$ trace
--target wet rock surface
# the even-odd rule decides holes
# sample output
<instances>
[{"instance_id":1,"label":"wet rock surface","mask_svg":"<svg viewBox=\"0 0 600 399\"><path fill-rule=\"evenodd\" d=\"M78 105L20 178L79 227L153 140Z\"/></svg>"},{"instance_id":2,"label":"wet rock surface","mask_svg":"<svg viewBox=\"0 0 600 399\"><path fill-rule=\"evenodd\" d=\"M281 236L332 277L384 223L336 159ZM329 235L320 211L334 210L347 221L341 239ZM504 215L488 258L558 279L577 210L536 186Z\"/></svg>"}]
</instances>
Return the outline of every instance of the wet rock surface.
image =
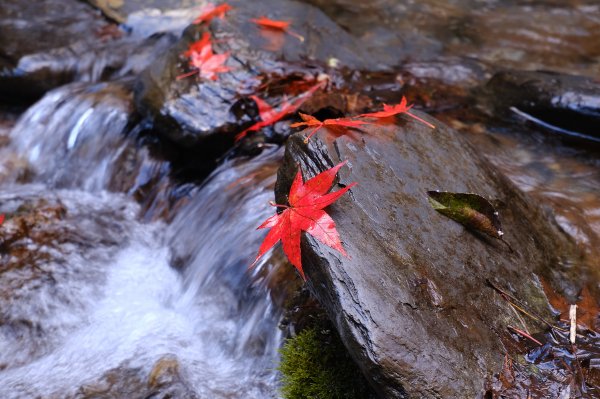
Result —
<instances>
[{"instance_id":1,"label":"wet rock surface","mask_svg":"<svg viewBox=\"0 0 600 399\"><path fill-rule=\"evenodd\" d=\"M121 398L125 397L132 398L158 399L175 398L198 399L198 397L193 390L190 383L186 381L181 369L181 365L175 355L165 355L156 361L148 374L140 367L127 366L127 362L114 369L107 371L99 381L86 384L81 387L75 395L67 397L71 399L80 399Z\"/></svg>"},{"instance_id":2,"label":"wet rock surface","mask_svg":"<svg viewBox=\"0 0 600 399\"><path fill-rule=\"evenodd\" d=\"M284 94L291 94L281 89L286 85L315 83L321 73L337 74L327 66L333 58L340 66L357 69L376 69L382 67L359 48L358 42L335 24L317 9L291 1L280 2L264 1L250 5L239 2L231 2L234 9L227 13L227 19L214 19L208 27L204 25L193 25L187 28L182 38L168 53L145 72L140 81L137 101L152 119L163 136L184 146L196 146L201 158L209 148L212 154L222 153L232 145L234 136L258 120L256 105L248 96L255 94L269 102L280 102ZM231 68L230 72L220 74L217 81L202 79L195 75L182 79L175 79L188 71L188 61L182 55L194 41L199 39L204 31L211 32L215 53L231 53L226 65ZM250 20L267 14L270 18L293 21L290 29L303 37L304 41L284 32L260 29ZM279 88L270 87L277 79L280 83Z\"/></svg>"},{"instance_id":3,"label":"wet rock surface","mask_svg":"<svg viewBox=\"0 0 600 399\"><path fill-rule=\"evenodd\" d=\"M136 16L142 13L150 11L154 15L159 14L164 12L168 14L171 11L179 11L187 9L195 9L196 14L201 7L208 2L201 0L85 0L90 4L99 9L109 18L119 23L129 23L131 15Z\"/></svg>"},{"instance_id":4,"label":"wet rock surface","mask_svg":"<svg viewBox=\"0 0 600 399\"><path fill-rule=\"evenodd\" d=\"M596 36L600 30L600 22L595 16L599 9L596 0L573 1L565 0L538 2L523 0L506 1L492 0L483 2L476 0L463 0L456 2L423 1L419 2L399 2L392 0L358 3L352 0L305 0L305 2L317 6L342 27L361 40L362 46L374 52L389 52L392 47L397 61L435 61L441 56L459 56L465 59L476 59L491 65L527 70L550 69L568 73L575 71L588 76L597 76L599 71L597 57L600 53L600 46L598 42L589 38ZM536 14L535 20L529 17ZM399 63L392 60L391 64Z\"/></svg>"},{"instance_id":5,"label":"wet rock surface","mask_svg":"<svg viewBox=\"0 0 600 399\"><path fill-rule=\"evenodd\" d=\"M343 160L349 165L341 170L339 184L359 183L351 192L329 208L350 258L344 258L306 235L302 242L303 263L311 290L327 310L346 345L382 397L426 397L431 398L482 397L493 373L501 369L506 326L518 323L508 304L487 285L487 280L512 292L540 314L548 315L550 307L538 280L543 277L568 295L574 295L579 288L569 284L571 273L580 273L580 256L573 243L551 219L482 158L455 132L442 125L433 130L402 118L397 125L374 127L332 140L323 133L325 143L317 139L305 145L301 134L292 135L287 145L284 165L279 171L276 192L276 203L284 203L298 163L303 169L307 178ZM506 241L514 251L499 241L477 235L433 210L426 199L426 191L435 189L458 192L473 192L506 204L500 211Z\"/></svg>"},{"instance_id":6,"label":"wet rock surface","mask_svg":"<svg viewBox=\"0 0 600 399\"><path fill-rule=\"evenodd\" d=\"M495 105L494 110L497 115L506 114L512 112L514 116L527 120L540 127L554 133L584 142L600 142L600 83L594 79L552 72L534 71L507 71L496 74L488 83L485 88L488 92L488 96Z\"/></svg>"},{"instance_id":7,"label":"wet rock surface","mask_svg":"<svg viewBox=\"0 0 600 399\"><path fill-rule=\"evenodd\" d=\"M98 10L82 2L74 0L66 1L45 0L40 2L26 4L16 1L5 1L0 12L0 98L9 101L30 101L39 97L48 90L73 81L83 81L94 82L110 79L117 79L138 74L155 58L164 52L175 39L167 34L144 38L131 38L115 24L105 19Z\"/></svg>"}]
</instances>

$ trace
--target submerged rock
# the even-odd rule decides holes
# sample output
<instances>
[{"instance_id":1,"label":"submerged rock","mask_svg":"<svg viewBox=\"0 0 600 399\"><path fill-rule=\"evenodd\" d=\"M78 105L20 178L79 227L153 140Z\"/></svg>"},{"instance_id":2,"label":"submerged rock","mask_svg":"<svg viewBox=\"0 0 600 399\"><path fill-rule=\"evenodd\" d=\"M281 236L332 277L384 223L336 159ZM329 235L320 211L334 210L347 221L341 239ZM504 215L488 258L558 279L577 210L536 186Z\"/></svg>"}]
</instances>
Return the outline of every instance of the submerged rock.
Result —
<instances>
[{"instance_id":1,"label":"submerged rock","mask_svg":"<svg viewBox=\"0 0 600 399\"><path fill-rule=\"evenodd\" d=\"M530 122L551 132L579 141L600 143L600 82L590 78L543 71L506 71L495 74L486 86L486 90L495 112L505 114L512 112L514 116Z\"/></svg>"},{"instance_id":2,"label":"submerged rock","mask_svg":"<svg viewBox=\"0 0 600 399\"><path fill-rule=\"evenodd\" d=\"M147 377L144 369L140 367L132 367L126 362L113 369L109 370L97 381L88 383L82 386L75 395L68 396L69 399L79 399L116 398L130 397L151 399L168 398L179 398L194 399L198 398L192 387L190 382L186 380L179 361L175 355L165 355L156 361Z\"/></svg>"},{"instance_id":3,"label":"submerged rock","mask_svg":"<svg viewBox=\"0 0 600 399\"><path fill-rule=\"evenodd\" d=\"M359 184L328 209L336 224L349 258L345 258L306 234L302 241L302 257L309 288L328 312L349 351L382 397L389 398L420 397L435 398L482 397L493 373L499 371L506 348L502 341L507 337L507 325L521 325L509 305L487 285L487 281L504 288L540 314L548 316L550 307L538 279L543 278L570 295L577 291L568 282L570 273L578 273L580 259L573 243L550 218L517 189L455 132L444 126L432 130L407 118L400 118L397 124L370 127L333 140L323 131L325 143L318 139L304 144L302 134L293 135L287 143L284 165L279 169L276 191L276 203L284 203L298 164L308 178L341 161L349 162L340 172L339 185L343 186L355 181ZM435 211L427 201L427 191L436 189L457 192L473 192L505 204L500 210L506 243L474 233Z\"/></svg>"}]
</instances>

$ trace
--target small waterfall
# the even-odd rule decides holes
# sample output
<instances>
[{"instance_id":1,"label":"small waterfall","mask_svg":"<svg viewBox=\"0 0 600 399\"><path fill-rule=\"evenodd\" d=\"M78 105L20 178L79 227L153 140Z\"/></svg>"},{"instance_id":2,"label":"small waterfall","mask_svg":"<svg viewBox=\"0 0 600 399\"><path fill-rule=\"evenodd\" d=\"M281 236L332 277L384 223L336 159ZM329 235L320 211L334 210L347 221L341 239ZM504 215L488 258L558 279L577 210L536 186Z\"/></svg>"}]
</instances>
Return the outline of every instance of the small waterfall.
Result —
<instances>
[{"instance_id":1,"label":"small waterfall","mask_svg":"<svg viewBox=\"0 0 600 399\"><path fill-rule=\"evenodd\" d=\"M41 100L26 111L10 134L11 144L8 149L22 157L34 181L43 182L52 187L79 187L89 191L93 191L108 188L130 153L132 143L124 134L130 122L132 110L132 100L130 92L124 86L113 83L103 83L95 84L75 83L54 90L45 95Z\"/></svg>"},{"instance_id":2,"label":"small waterfall","mask_svg":"<svg viewBox=\"0 0 600 399\"><path fill-rule=\"evenodd\" d=\"M131 195L136 185L145 185L159 168L164 180L155 184L165 191L177 188L168 179L163 161L151 160L147 151L126 134L132 125L131 97L126 85L110 84L72 84L50 92L22 115L10 134L10 144L1 150L23 160L28 173L15 170L1 181L0 211L10 215L3 228L16 229L10 216L49 201L63 207L65 216L48 223L59 232L68 231L67 237L47 245L53 261L39 264L43 278L32 268L29 282L15 301L0 297L0 398L97 397L86 393L111 389L113 379L132 387L131 374L146 390L155 366L166 356L174 361L187 387L199 398L278 398L276 365L282 337L277 327L281 316L270 286L281 269L278 260L267 260L251 272L247 270L264 235L254 230L274 210L267 205L271 197L281 151L267 150L255 159L226 161L200 186L193 186L169 209L169 225L147 214ZM0 272L0 287L12 285L23 271ZM4 266L10 260L0 253Z\"/></svg>"}]
</instances>

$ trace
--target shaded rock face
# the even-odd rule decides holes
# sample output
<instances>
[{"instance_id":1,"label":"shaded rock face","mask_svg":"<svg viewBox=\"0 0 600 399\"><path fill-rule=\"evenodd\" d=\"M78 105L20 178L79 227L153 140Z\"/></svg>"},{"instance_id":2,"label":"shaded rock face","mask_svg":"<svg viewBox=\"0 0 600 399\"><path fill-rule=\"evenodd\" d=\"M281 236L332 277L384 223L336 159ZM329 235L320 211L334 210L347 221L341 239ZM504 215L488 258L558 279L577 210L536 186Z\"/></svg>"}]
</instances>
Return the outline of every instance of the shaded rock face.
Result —
<instances>
[{"instance_id":1,"label":"shaded rock face","mask_svg":"<svg viewBox=\"0 0 600 399\"><path fill-rule=\"evenodd\" d=\"M577 139L600 143L600 83L590 78L543 71L505 71L496 74L487 84L485 88L493 105L495 111L502 113L511 112L551 131Z\"/></svg>"},{"instance_id":2,"label":"shaded rock face","mask_svg":"<svg viewBox=\"0 0 600 399\"><path fill-rule=\"evenodd\" d=\"M234 9L227 14L225 19L215 19L208 25L192 25L186 29L180 41L162 58L153 64L141 77L136 99L141 108L155 121L157 129L168 139L185 146L197 146L201 157L204 149L210 147L216 152L223 152L233 144L233 137L258 119L256 105L247 97L254 94L272 103L282 102L282 96L289 93L280 91L287 85L291 86L295 82L316 82L317 77L324 72L335 75L335 71L326 67L333 58L341 66L357 69L378 69L377 62L360 51L358 43L317 9L293 1L231 2ZM194 41L198 40L206 30L211 32L214 52L231 54L226 65L231 68L230 72L220 74L216 81L202 79L195 75L177 81L176 77L189 71L188 62L182 55ZM265 15L277 19L293 21L290 29L304 38L303 42L288 33L260 29L250 20ZM280 88L264 87L264 83L280 79Z\"/></svg>"},{"instance_id":3,"label":"shaded rock face","mask_svg":"<svg viewBox=\"0 0 600 399\"><path fill-rule=\"evenodd\" d=\"M17 1L9 0L3 2L0 12L0 97L12 102L16 100L29 101L39 97L48 90L73 81L83 81L94 82L107 79L116 79L139 73L158 55L163 53L175 39L169 35L158 35L146 39L130 38L114 24L104 19L99 11L82 2L74 0L46 0L27 4Z\"/></svg>"},{"instance_id":4,"label":"shaded rock face","mask_svg":"<svg viewBox=\"0 0 600 399\"><path fill-rule=\"evenodd\" d=\"M485 284L488 280L512 293L541 314L549 315L549 305L538 279L543 278L568 294L577 292L568 283L568 273L577 273L580 259L572 243L552 221L467 144L458 134L442 125L433 130L402 117L396 125L375 126L332 140L325 131L319 134L327 143L315 139L306 145L301 134L292 135L288 142L283 166L279 169L275 202L284 203L298 164L303 168L305 180L343 160L349 163L340 172L338 185L347 185L355 181L359 184L327 210L336 222L348 259L306 235L302 240L302 258L310 289L327 310L347 347L381 396L387 398L419 397L444 398L482 397L493 373L501 369L507 325L520 325L507 303ZM505 203L500 212L506 239L514 252L501 242L475 234L433 210L427 201L426 192L435 189L458 192L473 192Z\"/></svg>"}]
</instances>

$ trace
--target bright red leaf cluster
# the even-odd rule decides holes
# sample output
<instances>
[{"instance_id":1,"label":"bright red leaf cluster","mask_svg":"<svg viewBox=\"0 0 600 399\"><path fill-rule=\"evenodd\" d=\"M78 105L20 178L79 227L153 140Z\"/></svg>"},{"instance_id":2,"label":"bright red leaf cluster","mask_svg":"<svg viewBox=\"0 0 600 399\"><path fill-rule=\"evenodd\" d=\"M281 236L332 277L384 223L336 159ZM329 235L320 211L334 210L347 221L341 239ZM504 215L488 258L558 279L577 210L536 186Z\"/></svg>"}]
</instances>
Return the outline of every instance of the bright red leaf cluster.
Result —
<instances>
[{"instance_id":1,"label":"bright red leaf cluster","mask_svg":"<svg viewBox=\"0 0 600 399\"><path fill-rule=\"evenodd\" d=\"M302 173L299 169L290 189L288 200L289 205L274 205L285 209L282 213L273 215L260 225L258 229L271 228L260 247L257 257L251 267L255 265L262 256L280 240L284 251L289 260L299 272L302 278L306 280L302 267L300 243L302 231L307 232L324 244L338 251L343 255L347 256L333 220L323 209L334 202L350 189L358 183L353 183L337 191L328 193L338 171L345 163L345 161L323 172L303 183Z\"/></svg>"},{"instance_id":2,"label":"bright red leaf cluster","mask_svg":"<svg viewBox=\"0 0 600 399\"><path fill-rule=\"evenodd\" d=\"M435 126L419 117L409 112L412 105L408 106L406 98L404 96L400 103L395 105L383 104L383 110L376 112L363 114L353 117L346 118L328 119L321 121L313 116L300 113L303 122L294 123L289 126L296 127L305 126L314 128L308 135L305 140L306 142L319 130L323 127L338 128L346 128L350 127L357 128L363 125L374 123L354 119L360 117L364 118L385 119L400 114L405 114L419 121L433 129Z\"/></svg>"},{"instance_id":3,"label":"bright red leaf cluster","mask_svg":"<svg viewBox=\"0 0 600 399\"><path fill-rule=\"evenodd\" d=\"M201 39L191 44L189 48L183 55L189 58L189 65L192 71L178 76L178 80L198 73L203 78L212 80L216 80L218 73L228 72L230 68L224 65L230 53L214 54L212 46L210 33L205 32Z\"/></svg>"},{"instance_id":4,"label":"bright red leaf cluster","mask_svg":"<svg viewBox=\"0 0 600 399\"><path fill-rule=\"evenodd\" d=\"M295 112L315 91L322 87L322 83L318 83L292 101L284 100L278 110L274 108L257 96L250 96L257 104L261 120L243 131L236 136L236 141L241 139L247 135L250 131L257 131L264 127L272 125L288 115Z\"/></svg>"},{"instance_id":5,"label":"bright red leaf cluster","mask_svg":"<svg viewBox=\"0 0 600 399\"><path fill-rule=\"evenodd\" d=\"M294 127L305 126L314 128L305 139L305 143L320 129L325 126L335 128L359 127L366 124L369 124L369 122L362 121L345 118L327 119L323 121L320 121L316 118L310 115L299 113L304 122L295 123L289 126Z\"/></svg>"}]
</instances>

